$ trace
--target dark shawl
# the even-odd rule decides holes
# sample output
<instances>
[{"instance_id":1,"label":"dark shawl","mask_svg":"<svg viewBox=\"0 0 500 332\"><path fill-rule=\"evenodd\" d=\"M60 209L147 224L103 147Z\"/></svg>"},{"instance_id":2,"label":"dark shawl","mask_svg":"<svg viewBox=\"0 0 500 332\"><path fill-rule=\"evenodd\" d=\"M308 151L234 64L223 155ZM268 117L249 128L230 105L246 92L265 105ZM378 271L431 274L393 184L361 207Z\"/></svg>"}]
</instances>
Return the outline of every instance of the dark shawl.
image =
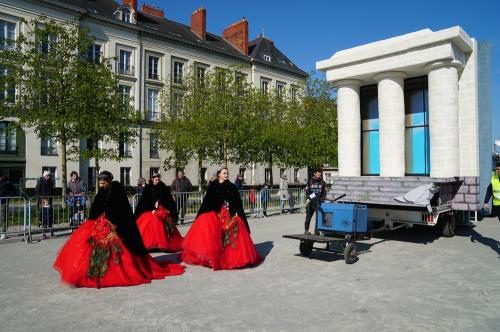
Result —
<instances>
[{"instance_id":1,"label":"dark shawl","mask_svg":"<svg viewBox=\"0 0 500 332\"><path fill-rule=\"evenodd\" d=\"M155 203L158 201L163 207L169 211L169 215L173 217L176 221L178 216L176 204L172 196L170 188L160 181L157 185L150 184L146 185L144 189L134 213L134 219L137 220L143 213L147 211L151 211L155 210Z\"/></svg>"},{"instance_id":2,"label":"dark shawl","mask_svg":"<svg viewBox=\"0 0 500 332\"><path fill-rule=\"evenodd\" d=\"M145 255L146 251L138 228L133 217L132 210L123 186L118 181L114 181L105 189L100 189L95 197L90 210L89 219L95 220L104 212L107 220L117 226L116 230L127 249L134 254L139 255Z\"/></svg>"},{"instance_id":3,"label":"dark shawl","mask_svg":"<svg viewBox=\"0 0 500 332\"><path fill-rule=\"evenodd\" d=\"M214 211L218 212L223 205L224 201L228 202L230 215L233 216L237 213L239 217L241 217L245 224L249 232L250 231L246 216L243 207L241 197L235 185L228 180L227 180L220 184L218 180L214 180L209 185L207 191L197 215L198 216L205 212Z\"/></svg>"}]
</instances>

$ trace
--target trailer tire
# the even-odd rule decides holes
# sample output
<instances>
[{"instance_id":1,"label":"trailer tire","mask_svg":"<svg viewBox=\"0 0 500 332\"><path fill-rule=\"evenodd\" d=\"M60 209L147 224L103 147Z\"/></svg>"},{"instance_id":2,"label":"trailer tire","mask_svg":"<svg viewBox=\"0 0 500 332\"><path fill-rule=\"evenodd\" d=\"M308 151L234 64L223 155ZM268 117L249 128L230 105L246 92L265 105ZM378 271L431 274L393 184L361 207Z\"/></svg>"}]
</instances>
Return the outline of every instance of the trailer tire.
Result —
<instances>
[{"instance_id":1,"label":"trailer tire","mask_svg":"<svg viewBox=\"0 0 500 332\"><path fill-rule=\"evenodd\" d=\"M307 257L311 255L313 247L313 242L309 241L301 240L299 246L299 250L302 256L303 256Z\"/></svg>"},{"instance_id":2,"label":"trailer tire","mask_svg":"<svg viewBox=\"0 0 500 332\"><path fill-rule=\"evenodd\" d=\"M344 254L344 259L346 264L351 264L355 263L358 259L357 254L357 249L355 243L350 243L345 247Z\"/></svg>"},{"instance_id":3,"label":"trailer tire","mask_svg":"<svg viewBox=\"0 0 500 332\"><path fill-rule=\"evenodd\" d=\"M445 218L444 223L442 231L442 235L445 237L452 237L455 235L456 221L456 215L454 214L450 214L452 215L448 215L446 219Z\"/></svg>"}]
</instances>

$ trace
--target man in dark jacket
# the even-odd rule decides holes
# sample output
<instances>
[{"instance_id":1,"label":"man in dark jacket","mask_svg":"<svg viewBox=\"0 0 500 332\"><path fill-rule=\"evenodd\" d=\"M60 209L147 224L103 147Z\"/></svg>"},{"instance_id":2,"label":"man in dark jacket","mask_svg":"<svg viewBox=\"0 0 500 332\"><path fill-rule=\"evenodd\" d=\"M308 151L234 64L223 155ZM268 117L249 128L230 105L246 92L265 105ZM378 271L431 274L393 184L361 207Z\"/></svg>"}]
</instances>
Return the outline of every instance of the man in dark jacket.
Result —
<instances>
[{"instance_id":1,"label":"man in dark jacket","mask_svg":"<svg viewBox=\"0 0 500 332\"><path fill-rule=\"evenodd\" d=\"M318 209L321 202L325 198L326 194L326 184L322 177L322 169L315 169L312 178L307 182L306 193L306 209L305 230L305 234L309 234L310 221L313 215Z\"/></svg>"},{"instance_id":2,"label":"man in dark jacket","mask_svg":"<svg viewBox=\"0 0 500 332\"><path fill-rule=\"evenodd\" d=\"M186 207L188 200L188 192L192 191L192 185L189 179L185 176L183 171L178 171L176 180L175 178L173 182L172 181L171 188L177 203L177 209L179 216L181 224L185 223L184 222L184 218L186 211Z\"/></svg>"},{"instance_id":3,"label":"man in dark jacket","mask_svg":"<svg viewBox=\"0 0 500 332\"><path fill-rule=\"evenodd\" d=\"M3 175L0 175L0 223L2 230L0 236L0 240L5 239L5 233L7 232L9 203L9 199L4 197L11 197L16 195L16 190L14 186L10 182L7 176Z\"/></svg>"}]
</instances>

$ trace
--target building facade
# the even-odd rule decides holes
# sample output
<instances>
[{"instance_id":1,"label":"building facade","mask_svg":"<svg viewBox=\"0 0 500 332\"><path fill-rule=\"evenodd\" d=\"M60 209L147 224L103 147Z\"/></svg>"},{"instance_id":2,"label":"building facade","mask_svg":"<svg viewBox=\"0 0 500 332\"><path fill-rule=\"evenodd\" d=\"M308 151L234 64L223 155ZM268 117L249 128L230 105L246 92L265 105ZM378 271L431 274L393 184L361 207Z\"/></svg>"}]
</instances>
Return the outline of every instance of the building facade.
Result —
<instances>
[{"instance_id":1,"label":"building facade","mask_svg":"<svg viewBox=\"0 0 500 332\"><path fill-rule=\"evenodd\" d=\"M287 92L291 98L298 92L299 83L308 76L283 54L271 40L262 36L250 41L248 33L248 21L243 19L231 24L220 36L206 31L207 10L201 8L192 13L190 26L166 19L163 11L143 3L139 9L136 0L123 0L123 4L110 0L43 0L38 1L18 0L0 0L0 25L5 41L13 40L22 32L26 32L26 25L22 20L34 19L42 15L58 20L73 21L89 31L96 40L89 57L117 57L112 69L119 75L120 90L134 99L135 107L144 117L144 122L139 129L139 136L134 144L120 146L120 153L127 158L123 161L101 161L100 168L111 171L124 185L135 186L139 177L149 178L152 173L160 171L167 183L174 178L175 170L164 171L162 165L168 151L159 151L157 144L158 140L148 128L151 123L159 120L162 112L171 111L159 108L159 94L165 84L180 84L187 72L194 70L198 76L208 71L240 65L244 77L258 88L268 90L275 88ZM41 139L29 128L18 128L13 131L1 131L0 142L0 172L9 175L14 182L29 188L35 186L35 179L41 176L43 170L49 170L58 179L61 170L58 142L52 139ZM270 171L263 166L245 167L238 165L230 165L231 177L244 172L246 183L258 185L269 181ZM76 162L68 161L68 171L77 170L85 182L94 183L95 171L93 161L80 160ZM287 173L291 182L303 183L307 174L305 169L276 167L272 171L275 183L283 172ZM194 185L198 185L197 163L193 162L184 170ZM202 181L206 181L218 167L208 164L203 167ZM6 127L13 126L10 121L2 121L0 126ZM86 148L87 140L81 139L80 148ZM182 95L174 92L172 96L181 100ZM61 186L61 179L55 185Z\"/></svg>"}]
</instances>

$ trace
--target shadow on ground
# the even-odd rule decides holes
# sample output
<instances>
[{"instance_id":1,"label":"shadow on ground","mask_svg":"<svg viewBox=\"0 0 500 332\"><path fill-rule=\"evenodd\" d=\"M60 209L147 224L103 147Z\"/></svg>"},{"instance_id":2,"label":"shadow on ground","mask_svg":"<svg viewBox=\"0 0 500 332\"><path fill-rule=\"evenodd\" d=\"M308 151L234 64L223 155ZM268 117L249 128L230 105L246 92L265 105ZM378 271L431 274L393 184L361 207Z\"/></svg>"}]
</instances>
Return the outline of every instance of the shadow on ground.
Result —
<instances>
[{"instance_id":1,"label":"shadow on ground","mask_svg":"<svg viewBox=\"0 0 500 332\"><path fill-rule=\"evenodd\" d=\"M478 243L490 248L492 250L497 253L500 259L500 242L496 239L490 237L484 236L473 228L458 228L455 234L456 236L469 237L472 243Z\"/></svg>"}]
</instances>

